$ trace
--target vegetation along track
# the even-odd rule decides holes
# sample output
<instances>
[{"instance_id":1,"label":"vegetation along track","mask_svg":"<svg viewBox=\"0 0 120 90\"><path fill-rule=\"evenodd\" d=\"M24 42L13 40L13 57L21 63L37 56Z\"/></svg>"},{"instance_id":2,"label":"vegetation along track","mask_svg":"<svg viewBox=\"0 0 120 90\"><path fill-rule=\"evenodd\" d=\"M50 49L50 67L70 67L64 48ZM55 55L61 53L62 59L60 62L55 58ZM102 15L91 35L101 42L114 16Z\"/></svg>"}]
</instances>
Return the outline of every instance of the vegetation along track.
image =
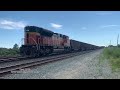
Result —
<instances>
[{"instance_id":1,"label":"vegetation along track","mask_svg":"<svg viewBox=\"0 0 120 90\"><path fill-rule=\"evenodd\" d=\"M24 69L22 68L27 68L35 66L40 65L47 63L50 63L51 62L60 60L68 58L82 54L84 54L92 51L85 51L83 52L71 53L62 55L52 56L53 57L42 58L36 61L28 62L20 64L13 65L9 66L1 67L0 70L0 76L4 74L9 72L10 73L15 70Z\"/></svg>"}]
</instances>

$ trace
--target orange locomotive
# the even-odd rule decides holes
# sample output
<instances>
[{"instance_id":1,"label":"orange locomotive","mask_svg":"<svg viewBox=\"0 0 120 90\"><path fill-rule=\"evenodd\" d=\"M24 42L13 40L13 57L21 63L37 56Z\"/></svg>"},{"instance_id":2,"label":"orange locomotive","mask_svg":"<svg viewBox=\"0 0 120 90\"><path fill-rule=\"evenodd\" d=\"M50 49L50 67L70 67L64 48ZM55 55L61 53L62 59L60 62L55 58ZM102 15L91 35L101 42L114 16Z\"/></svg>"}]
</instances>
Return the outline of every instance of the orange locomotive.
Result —
<instances>
[{"instance_id":1,"label":"orange locomotive","mask_svg":"<svg viewBox=\"0 0 120 90\"><path fill-rule=\"evenodd\" d=\"M52 31L39 27L33 26L27 26L23 29L25 30L24 34L25 32L24 45L21 46L20 51L21 55L25 55L29 56L40 57L38 56L49 54L54 52L69 51L70 51L70 41L68 36L52 32Z\"/></svg>"}]
</instances>

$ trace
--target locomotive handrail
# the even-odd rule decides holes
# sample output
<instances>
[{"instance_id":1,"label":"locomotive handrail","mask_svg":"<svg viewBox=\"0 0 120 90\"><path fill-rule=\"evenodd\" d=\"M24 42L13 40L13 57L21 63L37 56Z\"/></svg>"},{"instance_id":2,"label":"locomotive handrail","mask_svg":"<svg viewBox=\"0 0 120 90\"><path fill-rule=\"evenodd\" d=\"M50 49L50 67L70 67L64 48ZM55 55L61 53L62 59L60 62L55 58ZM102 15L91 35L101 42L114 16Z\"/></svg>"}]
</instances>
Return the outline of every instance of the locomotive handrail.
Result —
<instances>
[{"instance_id":1,"label":"locomotive handrail","mask_svg":"<svg viewBox=\"0 0 120 90\"><path fill-rule=\"evenodd\" d=\"M30 37L26 39L30 40L29 39L31 38L35 43L37 47L37 51L38 49L38 43L33 39L35 38Z\"/></svg>"},{"instance_id":2,"label":"locomotive handrail","mask_svg":"<svg viewBox=\"0 0 120 90\"><path fill-rule=\"evenodd\" d=\"M35 38L29 37L30 38L37 44L35 45L39 44L33 39Z\"/></svg>"},{"instance_id":3,"label":"locomotive handrail","mask_svg":"<svg viewBox=\"0 0 120 90\"><path fill-rule=\"evenodd\" d=\"M25 44L24 43L25 38L22 38L21 41L21 45Z\"/></svg>"}]
</instances>

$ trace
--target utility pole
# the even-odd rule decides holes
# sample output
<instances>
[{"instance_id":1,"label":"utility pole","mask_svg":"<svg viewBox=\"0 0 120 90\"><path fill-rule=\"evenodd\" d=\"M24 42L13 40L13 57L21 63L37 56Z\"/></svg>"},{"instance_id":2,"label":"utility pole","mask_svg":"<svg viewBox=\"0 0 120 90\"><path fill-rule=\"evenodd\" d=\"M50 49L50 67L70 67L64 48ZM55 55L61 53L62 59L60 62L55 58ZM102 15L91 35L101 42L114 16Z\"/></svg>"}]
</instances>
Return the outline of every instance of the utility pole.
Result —
<instances>
[{"instance_id":1,"label":"utility pole","mask_svg":"<svg viewBox=\"0 0 120 90\"><path fill-rule=\"evenodd\" d=\"M118 33L117 40L117 47L118 45L119 39L119 35Z\"/></svg>"},{"instance_id":2,"label":"utility pole","mask_svg":"<svg viewBox=\"0 0 120 90\"><path fill-rule=\"evenodd\" d=\"M110 41L110 46L111 44L111 39Z\"/></svg>"},{"instance_id":3,"label":"utility pole","mask_svg":"<svg viewBox=\"0 0 120 90\"><path fill-rule=\"evenodd\" d=\"M108 45L109 48L111 45L111 39Z\"/></svg>"}]
</instances>

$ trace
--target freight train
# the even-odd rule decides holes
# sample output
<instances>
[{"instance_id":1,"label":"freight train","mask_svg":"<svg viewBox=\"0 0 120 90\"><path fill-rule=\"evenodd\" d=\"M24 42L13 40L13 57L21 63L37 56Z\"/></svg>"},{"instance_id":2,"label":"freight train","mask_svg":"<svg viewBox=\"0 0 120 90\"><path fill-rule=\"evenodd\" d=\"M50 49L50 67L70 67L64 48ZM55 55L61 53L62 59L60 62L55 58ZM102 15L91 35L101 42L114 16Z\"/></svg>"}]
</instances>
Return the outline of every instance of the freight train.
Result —
<instances>
[{"instance_id":1,"label":"freight train","mask_svg":"<svg viewBox=\"0 0 120 90\"><path fill-rule=\"evenodd\" d=\"M23 56L27 56L38 57L43 55L47 55L56 52L54 53L64 52L79 51L92 50L100 48L101 47L85 43L70 39L69 38L67 35L60 34L58 33L54 33L53 31L45 29L40 27L34 26L26 26L24 29L24 46L23 44L20 48L20 54Z\"/></svg>"}]
</instances>

